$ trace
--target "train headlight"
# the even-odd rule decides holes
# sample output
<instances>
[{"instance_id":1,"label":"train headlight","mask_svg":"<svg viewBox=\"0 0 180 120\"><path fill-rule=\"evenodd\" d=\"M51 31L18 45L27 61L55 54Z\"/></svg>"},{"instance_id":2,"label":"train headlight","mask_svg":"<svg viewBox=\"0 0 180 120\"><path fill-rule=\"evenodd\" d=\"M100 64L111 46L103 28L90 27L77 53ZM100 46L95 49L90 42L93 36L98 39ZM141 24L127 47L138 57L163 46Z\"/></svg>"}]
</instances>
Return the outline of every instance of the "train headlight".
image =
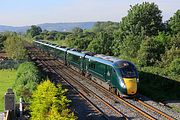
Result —
<instances>
[{"instance_id":1,"label":"train headlight","mask_svg":"<svg viewBox=\"0 0 180 120\"><path fill-rule=\"evenodd\" d=\"M122 88L126 88L125 83L122 81L120 81L120 85Z\"/></svg>"},{"instance_id":2,"label":"train headlight","mask_svg":"<svg viewBox=\"0 0 180 120\"><path fill-rule=\"evenodd\" d=\"M137 78L137 82L139 82L139 78Z\"/></svg>"}]
</instances>

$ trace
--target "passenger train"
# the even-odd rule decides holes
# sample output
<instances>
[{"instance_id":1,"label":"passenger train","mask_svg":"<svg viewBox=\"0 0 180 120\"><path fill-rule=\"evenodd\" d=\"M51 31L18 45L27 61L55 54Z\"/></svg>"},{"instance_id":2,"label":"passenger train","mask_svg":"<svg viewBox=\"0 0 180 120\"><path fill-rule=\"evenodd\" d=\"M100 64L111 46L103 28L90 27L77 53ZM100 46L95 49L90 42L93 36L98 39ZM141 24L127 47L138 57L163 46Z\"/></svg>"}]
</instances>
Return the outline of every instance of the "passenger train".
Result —
<instances>
[{"instance_id":1,"label":"passenger train","mask_svg":"<svg viewBox=\"0 0 180 120\"><path fill-rule=\"evenodd\" d=\"M96 54L91 52L78 50L76 49L72 49L61 46L54 44L52 44L43 40L35 40L33 45L49 53L60 60L62 62L66 65L79 72L83 75L90 78L90 80L92 80L114 93L121 96L135 96L137 93L139 81L138 73L136 68L134 64L128 61L119 59L111 56L107 56L100 54Z\"/></svg>"}]
</instances>

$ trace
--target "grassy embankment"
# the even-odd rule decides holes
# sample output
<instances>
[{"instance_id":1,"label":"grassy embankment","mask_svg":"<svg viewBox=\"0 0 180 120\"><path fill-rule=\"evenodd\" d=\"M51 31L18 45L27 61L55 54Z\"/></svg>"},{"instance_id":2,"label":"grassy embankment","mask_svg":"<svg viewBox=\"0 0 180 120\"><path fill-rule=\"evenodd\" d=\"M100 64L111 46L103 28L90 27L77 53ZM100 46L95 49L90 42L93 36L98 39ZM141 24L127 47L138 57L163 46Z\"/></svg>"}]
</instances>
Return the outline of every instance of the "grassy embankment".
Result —
<instances>
[{"instance_id":1,"label":"grassy embankment","mask_svg":"<svg viewBox=\"0 0 180 120\"><path fill-rule=\"evenodd\" d=\"M12 70L9 69L5 70L0 70L0 112L4 111L4 95L6 92L8 88L12 88L13 83L16 77L16 70Z\"/></svg>"}]
</instances>

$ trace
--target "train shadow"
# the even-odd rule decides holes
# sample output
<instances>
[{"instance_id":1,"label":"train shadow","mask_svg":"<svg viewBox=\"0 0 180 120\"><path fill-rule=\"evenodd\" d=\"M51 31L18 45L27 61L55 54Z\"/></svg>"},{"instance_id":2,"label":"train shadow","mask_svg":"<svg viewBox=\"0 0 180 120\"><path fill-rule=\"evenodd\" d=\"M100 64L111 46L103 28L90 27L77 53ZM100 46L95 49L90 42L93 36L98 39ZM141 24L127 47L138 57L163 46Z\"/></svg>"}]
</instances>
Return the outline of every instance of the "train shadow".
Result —
<instances>
[{"instance_id":1,"label":"train shadow","mask_svg":"<svg viewBox=\"0 0 180 120\"><path fill-rule=\"evenodd\" d=\"M139 93L151 98L157 101L164 102L162 101L171 100L180 100L180 93L179 95L180 87L180 82L170 79L165 77L150 73L146 72L139 71L140 82L139 89Z\"/></svg>"}]
</instances>

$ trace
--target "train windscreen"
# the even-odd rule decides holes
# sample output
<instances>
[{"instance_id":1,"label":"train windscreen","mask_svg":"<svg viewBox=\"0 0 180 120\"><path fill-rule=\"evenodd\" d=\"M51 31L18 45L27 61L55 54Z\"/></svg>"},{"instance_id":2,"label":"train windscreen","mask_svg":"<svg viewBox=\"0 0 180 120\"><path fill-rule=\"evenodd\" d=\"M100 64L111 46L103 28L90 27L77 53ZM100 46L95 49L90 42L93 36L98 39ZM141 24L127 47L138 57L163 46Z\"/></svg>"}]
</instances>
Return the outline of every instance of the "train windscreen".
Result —
<instances>
[{"instance_id":1,"label":"train windscreen","mask_svg":"<svg viewBox=\"0 0 180 120\"><path fill-rule=\"evenodd\" d=\"M126 63L122 63L124 64L122 65L121 66L119 69L121 73L123 78L127 78L136 77L136 70L134 66L130 64Z\"/></svg>"}]
</instances>

